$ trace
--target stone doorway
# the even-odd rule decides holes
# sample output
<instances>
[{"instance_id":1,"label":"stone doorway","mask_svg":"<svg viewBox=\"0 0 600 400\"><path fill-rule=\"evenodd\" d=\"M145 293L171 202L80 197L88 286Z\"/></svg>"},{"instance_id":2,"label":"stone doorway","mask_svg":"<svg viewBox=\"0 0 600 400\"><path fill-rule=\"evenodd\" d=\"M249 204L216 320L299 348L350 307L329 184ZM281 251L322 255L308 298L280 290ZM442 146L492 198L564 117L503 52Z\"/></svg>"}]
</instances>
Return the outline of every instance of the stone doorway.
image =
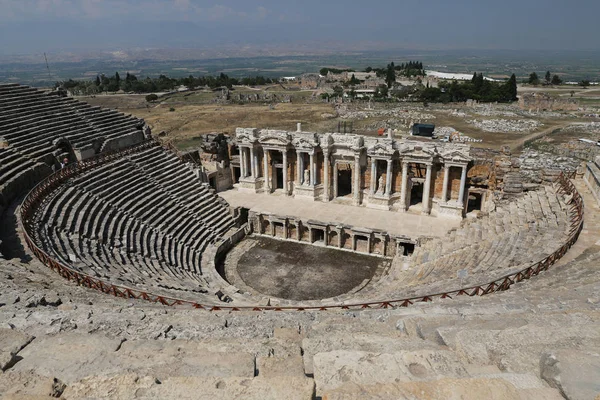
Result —
<instances>
[{"instance_id":1,"label":"stone doorway","mask_svg":"<svg viewBox=\"0 0 600 400\"><path fill-rule=\"evenodd\" d=\"M232 167L233 173L234 183L239 183L239 182L241 175L241 168L239 167Z\"/></svg>"},{"instance_id":2,"label":"stone doorway","mask_svg":"<svg viewBox=\"0 0 600 400\"><path fill-rule=\"evenodd\" d=\"M315 243L325 245L325 232L323 229L313 228L312 231L312 243Z\"/></svg>"},{"instance_id":3,"label":"stone doorway","mask_svg":"<svg viewBox=\"0 0 600 400\"><path fill-rule=\"evenodd\" d=\"M337 197L344 197L352 194L352 171L348 164L340 164L338 167L338 175L337 180L338 184L337 191Z\"/></svg>"},{"instance_id":4,"label":"stone doorway","mask_svg":"<svg viewBox=\"0 0 600 400\"><path fill-rule=\"evenodd\" d=\"M423 181L419 181L413 180L411 185L409 206L412 206L423 202L423 195L424 183Z\"/></svg>"},{"instance_id":5,"label":"stone doorway","mask_svg":"<svg viewBox=\"0 0 600 400\"><path fill-rule=\"evenodd\" d=\"M483 195L482 193L474 192L469 192L468 198L467 209L467 213L474 211L482 210Z\"/></svg>"},{"instance_id":6,"label":"stone doorway","mask_svg":"<svg viewBox=\"0 0 600 400\"><path fill-rule=\"evenodd\" d=\"M277 167L274 168L275 172L275 181L276 185L275 189L284 189L283 180L283 168Z\"/></svg>"}]
</instances>

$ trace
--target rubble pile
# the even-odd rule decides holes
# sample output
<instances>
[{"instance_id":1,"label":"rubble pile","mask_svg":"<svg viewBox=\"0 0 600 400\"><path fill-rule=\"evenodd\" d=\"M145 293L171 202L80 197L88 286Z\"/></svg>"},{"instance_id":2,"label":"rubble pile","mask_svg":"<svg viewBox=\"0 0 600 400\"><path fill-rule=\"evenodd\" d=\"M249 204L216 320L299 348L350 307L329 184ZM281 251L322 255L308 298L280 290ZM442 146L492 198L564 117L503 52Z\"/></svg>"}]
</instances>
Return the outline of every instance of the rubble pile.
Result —
<instances>
[{"instance_id":1,"label":"rubble pile","mask_svg":"<svg viewBox=\"0 0 600 400\"><path fill-rule=\"evenodd\" d=\"M544 124L538 121L529 119L510 120L504 119L499 119L481 120L474 119L467 122L486 132L500 132L504 133L508 132L525 133L535 130L544 125Z\"/></svg>"},{"instance_id":2,"label":"rubble pile","mask_svg":"<svg viewBox=\"0 0 600 400\"><path fill-rule=\"evenodd\" d=\"M374 110L353 110L344 106L337 109L340 118L357 120L361 120L371 118L391 117L396 119L418 121L426 121L436 119L436 116L432 114L424 113L404 108L372 109Z\"/></svg>"},{"instance_id":3,"label":"rubble pile","mask_svg":"<svg viewBox=\"0 0 600 400\"><path fill-rule=\"evenodd\" d=\"M562 129L563 132L571 132L594 133L600 133L600 122L590 122L588 123L576 123L569 125Z\"/></svg>"},{"instance_id":4,"label":"rubble pile","mask_svg":"<svg viewBox=\"0 0 600 400\"><path fill-rule=\"evenodd\" d=\"M575 139L559 145L554 144L551 140L545 138L536 142L533 146L536 150L556 155L555 156L571 158L578 161L589 161L594 159L598 155L600 155L600 146L598 146L594 143L584 142Z\"/></svg>"},{"instance_id":5,"label":"rubble pile","mask_svg":"<svg viewBox=\"0 0 600 400\"><path fill-rule=\"evenodd\" d=\"M520 166L520 173L529 180L534 183L540 183L544 180L544 176L548 170L553 170L572 171L577 170L580 165L581 161L575 158L566 156L558 156L550 152L541 151L530 148L526 148L518 158L518 162Z\"/></svg>"}]
</instances>

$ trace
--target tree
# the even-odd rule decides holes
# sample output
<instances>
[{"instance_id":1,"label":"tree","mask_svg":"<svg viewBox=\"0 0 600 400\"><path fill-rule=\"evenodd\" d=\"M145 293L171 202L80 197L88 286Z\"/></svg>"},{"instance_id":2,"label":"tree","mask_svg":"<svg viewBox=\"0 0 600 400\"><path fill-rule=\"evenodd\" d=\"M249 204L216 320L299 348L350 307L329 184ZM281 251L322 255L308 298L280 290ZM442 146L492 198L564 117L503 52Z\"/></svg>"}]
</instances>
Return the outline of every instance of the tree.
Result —
<instances>
[{"instance_id":1,"label":"tree","mask_svg":"<svg viewBox=\"0 0 600 400\"><path fill-rule=\"evenodd\" d=\"M562 80L559 76L555 74L552 78L551 83L553 85L558 85L562 84Z\"/></svg>"},{"instance_id":2,"label":"tree","mask_svg":"<svg viewBox=\"0 0 600 400\"><path fill-rule=\"evenodd\" d=\"M396 81L394 64L392 61L387 67L386 76L385 80L388 87L389 88L391 88L394 82L395 83Z\"/></svg>"},{"instance_id":3,"label":"tree","mask_svg":"<svg viewBox=\"0 0 600 400\"><path fill-rule=\"evenodd\" d=\"M343 87L339 86L334 86L336 87L333 87L334 92L334 96L340 97L342 96L344 91Z\"/></svg>"},{"instance_id":4,"label":"tree","mask_svg":"<svg viewBox=\"0 0 600 400\"><path fill-rule=\"evenodd\" d=\"M536 72L532 72L529 76L528 83L534 85L538 85L540 82L539 78Z\"/></svg>"},{"instance_id":5,"label":"tree","mask_svg":"<svg viewBox=\"0 0 600 400\"><path fill-rule=\"evenodd\" d=\"M545 80L548 85L551 81L551 77L552 79L550 71L547 71L545 75Z\"/></svg>"},{"instance_id":6,"label":"tree","mask_svg":"<svg viewBox=\"0 0 600 400\"><path fill-rule=\"evenodd\" d=\"M506 88L507 98L508 101L513 101L517 100L517 82L515 74L513 73L510 78L506 84Z\"/></svg>"},{"instance_id":7,"label":"tree","mask_svg":"<svg viewBox=\"0 0 600 400\"><path fill-rule=\"evenodd\" d=\"M585 79L581 81L580 80L579 85L582 86L584 88L588 87L590 85L590 81Z\"/></svg>"},{"instance_id":8,"label":"tree","mask_svg":"<svg viewBox=\"0 0 600 400\"><path fill-rule=\"evenodd\" d=\"M382 98L387 98L388 94L388 87L385 85L379 85L376 90L375 94L375 98L384 99Z\"/></svg>"},{"instance_id":9,"label":"tree","mask_svg":"<svg viewBox=\"0 0 600 400\"><path fill-rule=\"evenodd\" d=\"M155 94L150 94L145 97L145 98L147 102L152 102L158 100L158 96Z\"/></svg>"},{"instance_id":10,"label":"tree","mask_svg":"<svg viewBox=\"0 0 600 400\"><path fill-rule=\"evenodd\" d=\"M329 71L329 69L324 67L325 68L321 68L319 72L321 76L326 76Z\"/></svg>"},{"instance_id":11,"label":"tree","mask_svg":"<svg viewBox=\"0 0 600 400\"><path fill-rule=\"evenodd\" d=\"M373 68L369 66L365 69L364 73L365 72L369 73L373 71Z\"/></svg>"},{"instance_id":12,"label":"tree","mask_svg":"<svg viewBox=\"0 0 600 400\"><path fill-rule=\"evenodd\" d=\"M95 82L95 84L98 88L101 84L100 77L97 75Z\"/></svg>"}]
</instances>

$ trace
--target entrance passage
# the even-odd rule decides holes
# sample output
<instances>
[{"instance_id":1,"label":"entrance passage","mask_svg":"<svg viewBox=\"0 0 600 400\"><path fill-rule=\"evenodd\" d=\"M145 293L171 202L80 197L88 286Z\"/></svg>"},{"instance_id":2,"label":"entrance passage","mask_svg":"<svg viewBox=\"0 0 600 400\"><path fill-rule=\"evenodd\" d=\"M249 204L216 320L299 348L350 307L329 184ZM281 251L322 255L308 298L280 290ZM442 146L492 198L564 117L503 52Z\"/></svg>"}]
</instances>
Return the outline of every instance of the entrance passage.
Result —
<instances>
[{"instance_id":1,"label":"entrance passage","mask_svg":"<svg viewBox=\"0 0 600 400\"><path fill-rule=\"evenodd\" d=\"M234 177L234 183L239 183L239 182L241 175L241 168L239 167L233 167Z\"/></svg>"},{"instance_id":2,"label":"entrance passage","mask_svg":"<svg viewBox=\"0 0 600 400\"><path fill-rule=\"evenodd\" d=\"M325 233L323 229L319 229L313 228L313 238L312 242L315 243L319 242L320 243L325 244Z\"/></svg>"},{"instance_id":3,"label":"entrance passage","mask_svg":"<svg viewBox=\"0 0 600 400\"><path fill-rule=\"evenodd\" d=\"M348 164L342 164L338 166L338 184L337 193L338 197L342 197L350 195L352 192L352 171ZM342 166L347 168L341 168Z\"/></svg>"},{"instance_id":4,"label":"entrance passage","mask_svg":"<svg viewBox=\"0 0 600 400\"><path fill-rule=\"evenodd\" d=\"M470 192L468 198L467 213L477 210L481 210L482 206L482 197L483 197L482 193Z\"/></svg>"},{"instance_id":5,"label":"entrance passage","mask_svg":"<svg viewBox=\"0 0 600 400\"><path fill-rule=\"evenodd\" d=\"M410 206L422 203L423 197L423 182L417 182L413 181L411 190L410 195Z\"/></svg>"}]
</instances>

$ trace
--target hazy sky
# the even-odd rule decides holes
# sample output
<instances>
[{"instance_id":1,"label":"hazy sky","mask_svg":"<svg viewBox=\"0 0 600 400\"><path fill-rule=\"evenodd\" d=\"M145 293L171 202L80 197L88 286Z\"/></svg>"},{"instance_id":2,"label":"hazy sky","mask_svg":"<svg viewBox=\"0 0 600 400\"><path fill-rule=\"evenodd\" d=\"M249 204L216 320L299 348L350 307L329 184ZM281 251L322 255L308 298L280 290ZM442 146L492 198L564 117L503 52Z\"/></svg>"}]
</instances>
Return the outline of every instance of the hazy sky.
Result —
<instances>
[{"instance_id":1,"label":"hazy sky","mask_svg":"<svg viewBox=\"0 0 600 400\"><path fill-rule=\"evenodd\" d=\"M600 50L600 0L477 0L411 0L344 0L264 0L260 1L242 0L209 1L197 0L0 0L0 54L23 53L76 49L108 49L138 47L203 47L222 44L284 44L311 43L314 47L320 43L339 43L340 47L353 48L358 41L363 49L370 43L377 43L391 48L454 49L557 49Z\"/></svg>"}]
</instances>

